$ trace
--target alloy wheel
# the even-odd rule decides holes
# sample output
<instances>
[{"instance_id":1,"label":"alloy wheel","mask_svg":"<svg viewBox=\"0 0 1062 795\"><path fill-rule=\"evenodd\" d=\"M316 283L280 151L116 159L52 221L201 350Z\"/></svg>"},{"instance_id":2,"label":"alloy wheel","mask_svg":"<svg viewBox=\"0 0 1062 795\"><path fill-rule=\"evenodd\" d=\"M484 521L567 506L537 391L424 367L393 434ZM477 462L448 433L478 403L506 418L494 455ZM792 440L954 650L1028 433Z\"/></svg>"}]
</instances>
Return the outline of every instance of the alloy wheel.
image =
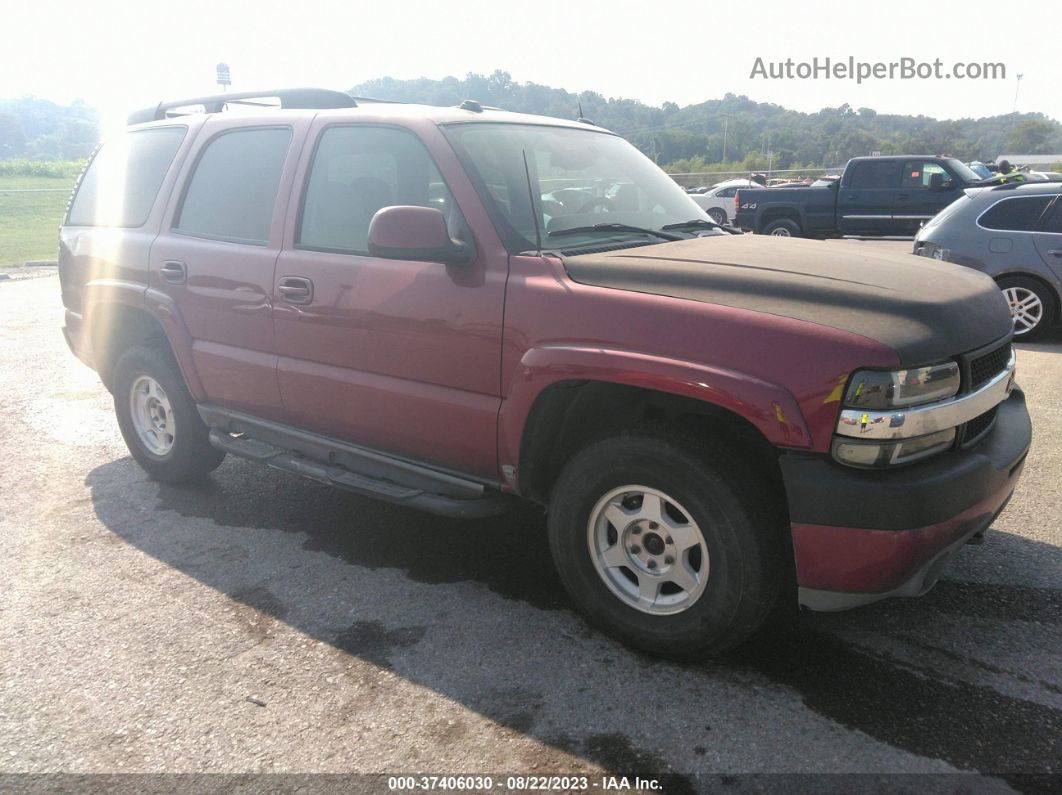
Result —
<instances>
[{"instance_id":1,"label":"alloy wheel","mask_svg":"<svg viewBox=\"0 0 1062 795\"><path fill-rule=\"evenodd\" d=\"M645 613L664 615L678 613L690 608L702 595L709 577L709 551L702 532L690 514L681 504L661 491L638 485L627 485L612 490L600 499L589 516L587 541L591 557L598 574L611 592L627 605Z\"/></svg>"}]
</instances>

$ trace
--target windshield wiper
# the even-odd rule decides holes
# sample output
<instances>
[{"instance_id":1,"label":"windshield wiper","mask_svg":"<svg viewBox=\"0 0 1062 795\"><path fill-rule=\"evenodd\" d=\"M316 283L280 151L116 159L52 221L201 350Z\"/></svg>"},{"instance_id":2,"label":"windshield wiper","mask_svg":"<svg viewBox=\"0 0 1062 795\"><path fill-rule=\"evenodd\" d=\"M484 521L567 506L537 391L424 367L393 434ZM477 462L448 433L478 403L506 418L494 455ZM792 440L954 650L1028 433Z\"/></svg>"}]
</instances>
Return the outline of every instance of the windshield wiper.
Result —
<instances>
[{"instance_id":1,"label":"windshield wiper","mask_svg":"<svg viewBox=\"0 0 1062 795\"><path fill-rule=\"evenodd\" d=\"M552 231L547 234L551 237L575 234L590 233L599 231L612 232L634 232L653 236L670 241L682 240L682 237L663 231L619 223L600 223L592 225L568 228Z\"/></svg>"},{"instance_id":2,"label":"windshield wiper","mask_svg":"<svg viewBox=\"0 0 1062 795\"><path fill-rule=\"evenodd\" d=\"M721 225L709 220L701 219L692 219L688 221L667 224L662 227L662 230L678 229L692 227L711 228L722 229Z\"/></svg>"}]
</instances>

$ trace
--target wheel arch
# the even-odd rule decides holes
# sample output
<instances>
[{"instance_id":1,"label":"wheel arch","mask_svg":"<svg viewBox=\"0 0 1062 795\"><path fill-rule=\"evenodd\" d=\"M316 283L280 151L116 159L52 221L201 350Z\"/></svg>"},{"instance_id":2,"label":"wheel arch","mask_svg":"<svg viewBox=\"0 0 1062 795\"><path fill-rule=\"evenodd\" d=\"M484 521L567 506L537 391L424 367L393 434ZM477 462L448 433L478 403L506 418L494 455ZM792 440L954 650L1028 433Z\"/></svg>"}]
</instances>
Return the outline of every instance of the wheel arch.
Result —
<instances>
[{"instance_id":1,"label":"wheel arch","mask_svg":"<svg viewBox=\"0 0 1062 795\"><path fill-rule=\"evenodd\" d=\"M685 424L697 432L708 432L724 437L756 460L777 471L778 446L810 448L812 439L795 398L779 387L733 373L697 365L625 356L623 352L584 351L578 366L573 361L562 367L559 351L553 349L542 354L554 360L551 367L540 361L538 368L524 368L520 381L510 392L500 415L499 450L503 473L512 488L527 497L546 502L554 480L566 461L589 441L604 434L661 421ZM602 366L595 372L588 372L587 359L598 359ZM582 369L587 377L573 377L574 369ZM525 363L539 358L525 356Z\"/></svg>"}]
</instances>

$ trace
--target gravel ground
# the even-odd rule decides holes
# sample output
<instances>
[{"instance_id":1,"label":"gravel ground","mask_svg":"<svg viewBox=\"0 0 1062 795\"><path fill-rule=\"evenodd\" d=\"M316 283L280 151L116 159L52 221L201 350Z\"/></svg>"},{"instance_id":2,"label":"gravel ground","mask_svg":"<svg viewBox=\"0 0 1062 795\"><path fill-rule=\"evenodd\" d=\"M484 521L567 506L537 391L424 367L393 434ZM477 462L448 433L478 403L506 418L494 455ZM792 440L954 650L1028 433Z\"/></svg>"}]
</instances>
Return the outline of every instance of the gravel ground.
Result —
<instances>
[{"instance_id":1,"label":"gravel ground","mask_svg":"<svg viewBox=\"0 0 1062 795\"><path fill-rule=\"evenodd\" d=\"M842 614L810 615L795 638L708 664L685 667L638 655L589 629L571 607L550 565L541 512L529 507L498 519L458 523L370 501L231 458L204 485L165 487L147 480L123 447L106 391L63 345L57 279L49 277L0 283L0 540L8 574L0 591L0 773L307 774L453 773L586 774L593 791L611 774L656 779L666 792L780 789L1057 790L1062 769L1062 485L1062 339L1019 346L1019 381L1027 392L1037 434L1021 486L984 545L962 549L934 591L920 600L897 600ZM218 790L350 786L387 791L386 779L248 778L177 779ZM40 778L7 775L0 788L148 789L170 779ZM861 778L792 776L847 773Z\"/></svg>"}]
</instances>

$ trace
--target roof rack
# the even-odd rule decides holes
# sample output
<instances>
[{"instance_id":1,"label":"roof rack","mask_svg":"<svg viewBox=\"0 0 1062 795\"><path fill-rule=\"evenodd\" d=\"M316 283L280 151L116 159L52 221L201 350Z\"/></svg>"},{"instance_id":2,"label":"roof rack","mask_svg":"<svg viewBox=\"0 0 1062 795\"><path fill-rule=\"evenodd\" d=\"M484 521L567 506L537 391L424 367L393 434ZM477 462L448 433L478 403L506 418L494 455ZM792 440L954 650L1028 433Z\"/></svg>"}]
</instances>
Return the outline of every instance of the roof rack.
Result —
<instances>
[{"instance_id":1,"label":"roof rack","mask_svg":"<svg viewBox=\"0 0 1062 795\"><path fill-rule=\"evenodd\" d=\"M228 105L243 105L263 107L274 107L268 103L248 101L275 98L280 100L280 107L284 109L313 109L352 108L357 106L356 100L345 92L328 89L314 88L285 89L229 93L161 102L154 106L135 111L127 116L127 123L131 125L164 119L176 115L186 115L167 113L172 109L195 105L203 105L207 114L220 112Z\"/></svg>"}]
</instances>

